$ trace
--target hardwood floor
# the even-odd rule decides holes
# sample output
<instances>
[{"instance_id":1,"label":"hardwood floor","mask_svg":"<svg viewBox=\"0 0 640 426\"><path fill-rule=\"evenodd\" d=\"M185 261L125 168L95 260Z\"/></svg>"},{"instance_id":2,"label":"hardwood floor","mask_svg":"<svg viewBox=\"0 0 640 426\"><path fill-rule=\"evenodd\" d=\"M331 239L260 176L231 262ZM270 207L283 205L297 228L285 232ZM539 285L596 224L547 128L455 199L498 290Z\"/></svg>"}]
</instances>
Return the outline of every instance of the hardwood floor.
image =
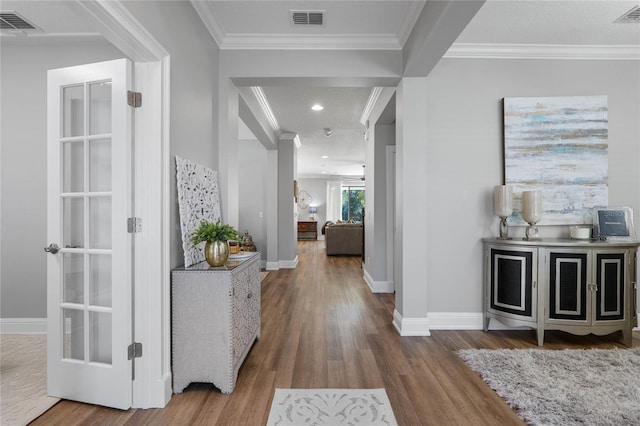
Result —
<instances>
[{"instance_id":1,"label":"hardwood floor","mask_svg":"<svg viewBox=\"0 0 640 426\"><path fill-rule=\"evenodd\" d=\"M231 395L223 395L210 384L192 384L182 394L174 395L166 408L122 411L62 400L31 424L38 425L139 425L265 425L275 388L385 388L400 425L522 425L516 414L454 353L461 348L536 348L535 331L432 331L431 337L400 337L392 324L394 294L372 294L364 281L359 257L326 257L323 241L300 241L299 246L299 264L296 269L271 272L262 283L262 337L253 347L240 371L236 388ZM560 332L546 332L544 349L623 347L620 333L602 337L572 335ZM633 346L640 346L640 334L634 333Z\"/></svg>"}]
</instances>

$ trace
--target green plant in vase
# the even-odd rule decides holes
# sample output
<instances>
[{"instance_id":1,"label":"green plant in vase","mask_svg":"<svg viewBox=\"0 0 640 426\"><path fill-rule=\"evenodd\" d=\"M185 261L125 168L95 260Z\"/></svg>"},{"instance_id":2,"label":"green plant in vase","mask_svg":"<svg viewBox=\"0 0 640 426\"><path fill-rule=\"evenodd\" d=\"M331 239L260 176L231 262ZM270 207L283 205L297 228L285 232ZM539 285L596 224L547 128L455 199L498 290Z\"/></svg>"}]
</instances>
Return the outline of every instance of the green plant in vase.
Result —
<instances>
[{"instance_id":1,"label":"green plant in vase","mask_svg":"<svg viewBox=\"0 0 640 426\"><path fill-rule=\"evenodd\" d=\"M194 246L204 242L205 244L204 251L206 260L210 265L215 267L224 265L228 258L229 253L228 240L234 240L238 238L238 233L230 224L223 224L219 221L214 223L207 221L202 221L199 226L194 232L191 237L191 241Z\"/></svg>"}]
</instances>

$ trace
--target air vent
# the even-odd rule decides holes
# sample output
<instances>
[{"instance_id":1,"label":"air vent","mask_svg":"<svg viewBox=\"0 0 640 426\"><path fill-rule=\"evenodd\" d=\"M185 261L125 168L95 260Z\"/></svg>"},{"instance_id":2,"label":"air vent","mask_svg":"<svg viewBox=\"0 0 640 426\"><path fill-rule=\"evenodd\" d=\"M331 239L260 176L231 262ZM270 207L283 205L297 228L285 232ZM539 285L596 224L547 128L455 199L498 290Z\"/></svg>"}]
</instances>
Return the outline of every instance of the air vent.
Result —
<instances>
[{"instance_id":1,"label":"air vent","mask_svg":"<svg viewBox=\"0 0 640 426\"><path fill-rule=\"evenodd\" d=\"M37 29L36 27L25 19L14 12L0 12L0 29L5 30L33 30Z\"/></svg>"},{"instance_id":2,"label":"air vent","mask_svg":"<svg viewBox=\"0 0 640 426\"><path fill-rule=\"evenodd\" d=\"M614 23L640 23L640 6L636 6L630 10L622 16L614 21Z\"/></svg>"},{"instance_id":3,"label":"air vent","mask_svg":"<svg viewBox=\"0 0 640 426\"><path fill-rule=\"evenodd\" d=\"M290 13L291 18L291 22L296 26L301 25L324 26L324 11L297 11L291 10Z\"/></svg>"}]
</instances>

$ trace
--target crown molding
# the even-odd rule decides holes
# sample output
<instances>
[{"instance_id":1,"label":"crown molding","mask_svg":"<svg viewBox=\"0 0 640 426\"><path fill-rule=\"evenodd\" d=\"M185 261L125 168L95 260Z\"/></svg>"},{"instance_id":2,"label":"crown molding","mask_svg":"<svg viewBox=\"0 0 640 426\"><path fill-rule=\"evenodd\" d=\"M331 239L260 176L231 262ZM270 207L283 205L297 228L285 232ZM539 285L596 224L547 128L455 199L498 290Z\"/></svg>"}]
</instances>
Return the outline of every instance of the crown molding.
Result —
<instances>
[{"instance_id":1,"label":"crown molding","mask_svg":"<svg viewBox=\"0 0 640 426\"><path fill-rule=\"evenodd\" d=\"M98 33L14 33L0 33L0 39L3 44L20 45L31 45L35 44L40 45L51 45L64 43L65 44L100 42L106 42L105 37Z\"/></svg>"},{"instance_id":2,"label":"crown molding","mask_svg":"<svg viewBox=\"0 0 640 426\"><path fill-rule=\"evenodd\" d=\"M427 2L418 2L416 3L412 3L407 14L407 17L399 31L398 36L401 46L404 46L408 39L415 26L426 3Z\"/></svg>"},{"instance_id":3,"label":"crown molding","mask_svg":"<svg viewBox=\"0 0 640 426\"><path fill-rule=\"evenodd\" d=\"M224 31L221 24L213 10L213 5L205 1L190 0L192 5L212 37L218 46L222 46L225 39Z\"/></svg>"},{"instance_id":4,"label":"crown molding","mask_svg":"<svg viewBox=\"0 0 640 426\"><path fill-rule=\"evenodd\" d=\"M443 57L453 59L530 59L561 60L640 60L640 46L636 45L553 45L531 44L499 44L477 43L454 43Z\"/></svg>"},{"instance_id":5,"label":"crown molding","mask_svg":"<svg viewBox=\"0 0 640 426\"><path fill-rule=\"evenodd\" d=\"M371 91L368 99L360 118L360 123L365 126L367 126L367 131L368 129L367 122L376 103L383 89L382 87L373 87Z\"/></svg>"},{"instance_id":6,"label":"crown molding","mask_svg":"<svg viewBox=\"0 0 640 426\"><path fill-rule=\"evenodd\" d=\"M261 87L259 86L251 86L250 88L258 102L273 131L278 135L281 131L281 130L276 118L270 105Z\"/></svg>"},{"instance_id":7,"label":"crown molding","mask_svg":"<svg viewBox=\"0 0 640 426\"><path fill-rule=\"evenodd\" d=\"M267 35L263 34L245 34L241 35L227 35L219 46L224 50L307 50L401 50L402 46L396 37L391 35L352 35L348 34L338 35L324 35L298 34L294 35L282 34Z\"/></svg>"}]
</instances>

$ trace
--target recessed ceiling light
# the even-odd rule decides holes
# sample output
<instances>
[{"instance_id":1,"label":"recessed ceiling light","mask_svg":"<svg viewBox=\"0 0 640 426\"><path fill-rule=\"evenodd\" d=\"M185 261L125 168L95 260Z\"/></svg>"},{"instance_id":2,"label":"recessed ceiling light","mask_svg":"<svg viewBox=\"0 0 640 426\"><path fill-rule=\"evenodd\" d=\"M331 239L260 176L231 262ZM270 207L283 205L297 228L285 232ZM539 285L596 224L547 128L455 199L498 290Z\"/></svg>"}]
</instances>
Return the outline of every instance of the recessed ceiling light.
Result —
<instances>
[{"instance_id":1,"label":"recessed ceiling light","mask_svg":"<svg viewBox=\"0 0 640 426\"><path fill-rule=\"evenodd\" d=\"M324 174L328 173L325 171L320 172L323 174Z\"/></svg>"},{"instance_id":2,"label":"recessed ceiling light","mask_svg":"<svg viewBox=\"0 0 640 426\"><path fill-rule=\"evenodd\" d=\"M330 158L326 155L324 155L320 158L326 159Z\"/></svg>"},{"instance_id":3,"label":"recessed ceiling light","mask_svg":"<svg viewBox=\"0 0 640 426\"><path fill-rule=\"evenodd\" d=\"M314 111L321 111L325 108L321 105L319 104L315 104L310 108Z\"/></svg>"}]
</instances>

